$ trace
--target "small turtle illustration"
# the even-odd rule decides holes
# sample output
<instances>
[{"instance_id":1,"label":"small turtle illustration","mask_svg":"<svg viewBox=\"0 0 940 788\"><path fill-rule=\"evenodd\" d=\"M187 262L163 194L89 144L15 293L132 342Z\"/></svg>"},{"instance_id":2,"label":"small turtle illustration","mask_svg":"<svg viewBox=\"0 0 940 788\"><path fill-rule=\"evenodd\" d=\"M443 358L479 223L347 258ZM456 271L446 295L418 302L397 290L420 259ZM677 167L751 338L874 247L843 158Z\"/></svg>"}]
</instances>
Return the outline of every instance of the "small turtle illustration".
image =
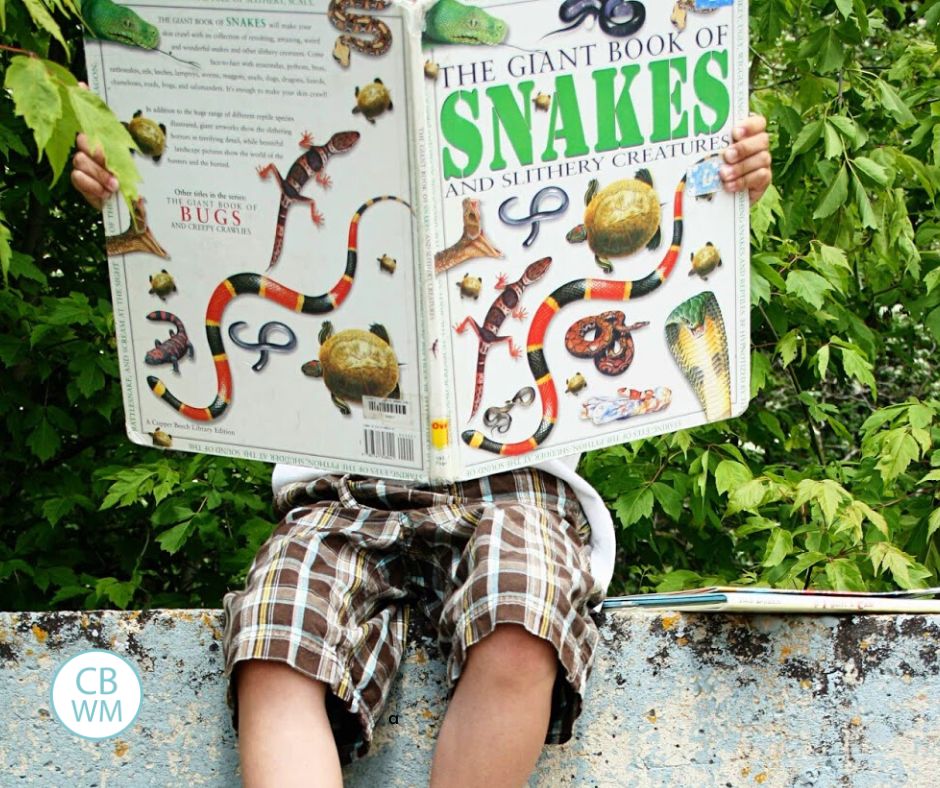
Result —
<instances>
[{"instance_id":1,"label":"small turtle illustration","mask_svg":"<svg viewBox=\"0 0 940 788\"><path fill-rule=\"evenodd\" d=\"M371 396L398 399L400 395L399 384L399 365L385 328L379 324L371 324L369 331L358 329L347 329L334 334L331 321L324 321L318 337L321 346L318 360L307 361L302 367L303 374L313 377L322 377L331 395L332 401L344 416L351 415L351 410L345 400L360 401L363 396Z\"/></svg>"},{"instance_id":2,"label":"small turtle illustration","mask_svg":"<svg viewBox=\"0 0 940 788\"><path fill-rule=\"evenodd\" d=\"M551 94L545 93L540 91L532 100L535 107L539 110L546 111L549 109L551 102Z\"/></svg>"},{"instance_id":3,"label":"small turtle illustration","mask_svg":"<svg viewBox=\"0 0 940 788\"><path fill-rule=\"evenodd\" d=\"M165 448L170 448L172 445L172 437L161 429L157 428L152 432L147 433L151 438L154 446Z\"/></svg>"},{"instance_id":4,"label":"small turtle illustration","mask_svg":"<svg viewBox=\"0 0 940 788\"><path fill-rule=\"evenodd\" d=\"M397 264L397 260L384 253L381 257L377 258L381 270L386 271L391 274L395 272Z\"/></svg>"},{"instance_id":5,"label":"small turtle illustration","mask_svg":"<svg viewBox=\"0 0 940 788\"><path fill-rule=\"evenodd\" d=\"M432 80L436 80L439 74L440 69L439 64L429 59L424 62L424 73L425 77Z\"/></svg>"},{"instance_id":6,"label":"small turtle illustration","mask_svg":"<svg viewBox=\"0 0 940 788\"><path fill-rule=\"evenodd\" d=\"M391 98L388 90L378 77L372 83L368 83L361 88L357 87L355 93L357 104L352 110L353 114L362 113L370 123L375 123L374 119L385 111L393 109Z\"/></svg>"},{"instance_id":7,"label":"small turtle illustration","mask_svg":"<svg viewBox=\"0 0 940 788\"><path fill-rule=\"evenodd\" d=\"M149 276L150 287L149 294L158 296L161 300L165 301L167 295L177 291L174 279L164 268L158 273Z\"/></svg>"},{"instance_id":8,"label":"small turtle illustration","mask_svg":"<svg viewBox=\"0 0 940 788\"><path fill-rule=\"evenodd\" d=\"M659 198L653 187L651 175L647 169L640 169L634 179L618 180L599 190L597 179L590 180L585 196L586 207L583 224L578 225L568 232L566 239L572 243L587 241L595 256L596 263L608 274L614 270L607 256L623 256L633 253L645 245L652 250L659 245L661 236L660 230L661 214Z\"/></svg>"},{"instance_id":9,"label":"small turtle illustration","mask_svg":"<svg viewBox=\"0 0 940 788\"><path fill-rule=\"evenodd\" d=\"M710 242L705 242L707 243L694 253L690 253L691 265L690 276L696 275L700 276L703 280L718 267L721 266L722 262L718 249Z\"/></svg>"},{"instance_id":10,"label":"small turtle illustration","mask_svg":"<svg viewBox=\"0 0 940 788\"><path fill-rule=\"evenodd\" d=\"M461 281L457 282L457 287L460 289L461 297L470 297L478 300L482 285L482 279L479 277L474 277L466 273Z\"/></svg>"},{"instance_id":11,"label":"small turtle illustration","mask_svg":"<svg viewBox=\"0 0 940 788\"><path fill-rule=\"evenodd\" d=\"M705 14L713 12L718 8L709 8L699 7L697 0L677 0L671 13L670 20L679 32L684 31L687 23L687 14L690 12ZM702 7L706 4L701 3Z\"/></svg>"},{"instance_id":12,"label":"small turtle illustration","mask_svg":"<svg viewBox=\"0 0 940 788\"><path fill-rule=\"evenodd\" d=\"M576 394L587 386L587 382L582 373L578 372L566 380L566 393Z\"/></svg>"},{"instance_id":13,"label":"small turtle illustration","mask_svg":"<svg viewBox=\"0 0 940 788\"><path fill-rule=\"evenodd\" d=\"M153 158L154 162L159 162L165 150L166 136L166 128L164 124L159 124L152 120L143 116L142 110L134 112L131 122L123 124L128 131L142 153Z\"/></svg>"}]
</instances>

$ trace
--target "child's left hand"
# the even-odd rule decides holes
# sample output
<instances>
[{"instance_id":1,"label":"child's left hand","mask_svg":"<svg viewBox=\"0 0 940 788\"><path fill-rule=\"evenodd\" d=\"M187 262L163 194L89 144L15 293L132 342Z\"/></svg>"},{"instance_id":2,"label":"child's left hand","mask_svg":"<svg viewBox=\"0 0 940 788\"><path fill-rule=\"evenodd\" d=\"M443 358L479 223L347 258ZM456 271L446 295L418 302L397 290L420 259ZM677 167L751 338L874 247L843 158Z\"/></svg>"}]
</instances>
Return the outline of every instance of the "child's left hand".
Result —
<instances>
[{"instance_id":1,"label":"child's left hand","mask_svg":"<svg viewBox=\"0 0 940 788\"><path fill-rule=\"evenodd\" d=\"M752 115L735 127L732 134L734 143L722 152L724 163L718 172L726 190L732 192L747 190L752 205L760 199L772 181L771 166L771 156L769 152L769 137L766 131L766 119L760 115Z\"/></svg>"}]
</instances>

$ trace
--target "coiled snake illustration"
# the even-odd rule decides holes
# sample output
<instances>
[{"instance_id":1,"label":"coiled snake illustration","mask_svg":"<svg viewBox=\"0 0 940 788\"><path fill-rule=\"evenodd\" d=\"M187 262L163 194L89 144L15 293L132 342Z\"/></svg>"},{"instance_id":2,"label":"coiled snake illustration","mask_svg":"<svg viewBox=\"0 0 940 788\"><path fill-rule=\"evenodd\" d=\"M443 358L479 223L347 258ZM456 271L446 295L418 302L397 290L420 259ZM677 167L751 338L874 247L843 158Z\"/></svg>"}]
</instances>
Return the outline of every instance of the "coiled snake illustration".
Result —
<instances>
[{"instance_id":1,"label":"coiled snake illustration","mask_svg":"<svg viewBox=\"0 0 940 788\"><path fill-rule=\"evenodd\" d=\"M596 17L603 32L616 37L624 37L632 35L639 31L645 22L645 7L642 2L623 0L564 0L559 9L559 19L568 26L552 31L548 35L573 29L579 26L590 16Z\"/></svg>"},{"instance_id":2,"label":"coiled snake illustration","mask_svg":"<svg viewBox=\"0 0 940 788\"><path fill-rule=\"evenodd\" d=\"M552 375L548 368L543 349L544 338L552 318L566 305L580 300L599 300L626 301L646 295L657 289L671 273L678 258L683 232L683 198L686 180L684 174L676 188L674 196L674 225L672 243L657 268L645 277L632 281L620 281L586 278L569 281L552 292L539 307L532 321L527 339L527 360L542 401L542 418L534 434L526 439L512 443L501 443L488 438L478 430L467 430L460 435L469 446L505 456L521 455L533 450L546 440L553 428L558 415L558 395Z\"/></svg>"},{"instance_id":3,"label":"coiled snake illustration","mask_svg":"<svg viewBox=\"0 0 940 788\"><path fill-rule=\"evenodd\" d=\"M565 348L573 355L580 358L592 358L597 370L603 374L613 376L623 373L632 363L635 352L635 346L631 332L650 325L647 320L629 325L624 324L625 316L622 311L608 311L598 315L588 316L577 321L570 326L565 336ZM588 334L593 334L593 338L587 339Z\"/></svg>"},{"instance_id":4,"label":"coiled snake illustration","mask_svg":"<svg viewBox=\"0 0 940 788\"><path fill-rule=\"evenodd\" d=\"M372 11L385 9L389 4L388 0L332 0L329 5L328 16L332 25L344 33L337 38L337 47L346 47L346 55L348 59L348 48L352 48L364 54L378 56L388 51L392 42L392 34L386 23L371 15L350 13L351 8ZM365 34L372 38L363 38L352 34Z\"/></svg>"},{"instance_id":5,"label":"coiled snake illustration","mask_svg":"<svg viewBox=\"0 0 940 788\"><path fill-rule=\"evenodd\" d=\"M223 313L230 302L241 295L256 295L274 302L290 310L307 314L322 314L336 309L348 296L355 276L358 256L358 227L362 214L375 203L391 200L401 203L410 209L410 205L398 196L384 195L367 200L354 214L349 224L346 267L343 274L330 290L320 295L307 295L289 288L269 277L252 272L235 274L219 284L210 298L205 321L206 335L213 358L217 377L217 394L212 403L204 407L197 407L182 402L169 391L163 381L151 375L146 381L154 393L187 418L199 421L211 421L221 416L230 404L233 393L233 384L229 362L222 338L221 324Z\"/></svg>"}]
</instances>

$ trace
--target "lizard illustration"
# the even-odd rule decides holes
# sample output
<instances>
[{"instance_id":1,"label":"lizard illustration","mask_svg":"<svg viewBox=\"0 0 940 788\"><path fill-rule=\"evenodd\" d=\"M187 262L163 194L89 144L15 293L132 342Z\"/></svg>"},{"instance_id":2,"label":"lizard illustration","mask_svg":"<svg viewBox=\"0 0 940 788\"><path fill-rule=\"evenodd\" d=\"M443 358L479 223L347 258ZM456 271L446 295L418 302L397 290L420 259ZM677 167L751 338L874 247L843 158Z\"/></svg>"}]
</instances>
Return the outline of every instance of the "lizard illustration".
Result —
<instances>
[{"instance_id":1,"label":"lizard illustration","mask_svg":"<svg viewBox=\"0 0 940 788\"><path fill-rule=\"evenodd\" d=\"M508 30L507 24L478 7L465 5L455 0L439 0L427 11L422 39L425 44L452 44L493 45L501 43L506 37Z\"/></svg>"},{"instance_id":2,"label":"lizard illustration","mask_svg":"<svg viewBox=\"0 0 940 788\"><path fill-rule=\"evenodd\" d=\"M505 318L510 315L520 320L526 318L526 311L519 306L522 294L525 288L542 277L547 271L553 258L547 257L536 261L528 266L520 279L506 286L504 275L500 275L495 288L503 290L487 311L482 328L470 315L454 328L459 335L469 326L474 330L479 340L473 403L470 415L471 420L479 408L482 397L486 356L491 346L499 342L508 342L510 353L514 359L521 356L522 350L514 346L511 336L499 336L498 331Z\"/></svg>"},{"instance_id":3,"label":"lizard illustration","mask_svg":"<svg viewBox=\"0 0 940 788\"><path fill-rule=\"evenodd\" d=\"M148 351L145 356L145 363L152 366L168 363L172 364L174 372L179 373L179 363L187 354L194 359L194 349L188 338L185 328L181 320L175 315L166 311L158 310L150 313L145 317L149 320L173 323L176 331L171 330L169 338L163 341L155 340L155 347Z\"/></svg>"},{"instance_id":4,"label":"lizard illustration","mask_svg":"<svg viewBox=\"0 0 940 788\"><path fill-rule=\"evenodd\" d=\"M305 132L299 144L307 150L297 158L290 168L286 178L282 177L275 164L271 163L257 168L258 173L263 180L273 173L279 184L281 195L274 245L268 270L274 266L279 258L283 247L286 218L291 204L296 202L309 203L313 223L318 227L323 224L323 216L317 210L313 199L299 193L311 176L324 188L331 186L331 179L322 171L329 157L334 154L347 151L355 145L359 138L359 133L354 131L336 132L324 146L314 145L312 136Z\"/></svg>"}]
</instances>

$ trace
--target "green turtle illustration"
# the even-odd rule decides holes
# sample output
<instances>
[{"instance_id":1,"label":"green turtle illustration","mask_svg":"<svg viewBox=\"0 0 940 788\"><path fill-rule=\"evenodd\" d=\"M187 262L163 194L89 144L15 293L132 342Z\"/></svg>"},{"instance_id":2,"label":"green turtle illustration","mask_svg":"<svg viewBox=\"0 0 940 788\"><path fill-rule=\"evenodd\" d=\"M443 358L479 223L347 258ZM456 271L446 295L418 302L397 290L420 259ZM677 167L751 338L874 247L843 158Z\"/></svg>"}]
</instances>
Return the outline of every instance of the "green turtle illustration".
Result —
<instances>
[{"instance_id":1,"label":"green turtle illustration","mask_svg":"<svg viewBox=\"0 0 940 788\"><path fill-rule=\"evenodd\" d=\"M134 113L130 122L123 124L126 128L142 153L153 158L154 162L159 162L164 152L166 141L166 128L164 124L159 124L143 115L142 111L138 110Z\"/></svg>"},{"instance_id":2,"label":"green turtle illustration","mask_svg":"<svg viewBox=\"0 0 940 788\"><path fill-rule=\"evenodd\" d=\"M375 123L374 119L385 111L393 109L391 98L388 89L380 79L376 78L372 83L368 83L361 88L356 87L355 92L357 103L351 112L363 114L370 123Z\"/></svg>"},{"instance_id":3,"label":"green turtle illustration","mask_svg":"<svg viewBox=\"0 0 940 788\"><path fill-rule=\"evenodd\" d=\"M334 334L331 321L324 321L318 337L321 346L319 358L306 363L301 367L304 374L313 377L322 377L329 391L333 402L344 416L351 415L351 410L345 400L359 401L365 396L399 399L400 395L398 361L385 328L379 324L371 324L369 331L358 329L346 329Z\"/></svg>"},{"instance_id":4,"label":"green turtle illustration","mask_svg":"<svg viewBox=\"0 0 940 788\"><path fill-rule=\"evenodd\" d=\"M718 267L721 266L722 262L718 249L710 242L705 242L707 243L694 253L690 253L691 265L690 276L696 275L700 276L703 280Z\"/></svg>"},{"instance_id":5,"label":"green turtle illustration","mask_svg":"<svg viewBox=\"0 0 940 788\"><path fill-rule=\"evenodd\" d=\"M646 244L651 250L659 245L661 236L660 232L661 214L660 202L648 170L641 168L633 179L618 180L601 189L596 179L590 180L585 196L586 207L583 224L577 225L565 236L570 243L587 241L599 266L608 274L614 270L607 256L623 256L633 253Z\"/></svg>"}]
</instances>

